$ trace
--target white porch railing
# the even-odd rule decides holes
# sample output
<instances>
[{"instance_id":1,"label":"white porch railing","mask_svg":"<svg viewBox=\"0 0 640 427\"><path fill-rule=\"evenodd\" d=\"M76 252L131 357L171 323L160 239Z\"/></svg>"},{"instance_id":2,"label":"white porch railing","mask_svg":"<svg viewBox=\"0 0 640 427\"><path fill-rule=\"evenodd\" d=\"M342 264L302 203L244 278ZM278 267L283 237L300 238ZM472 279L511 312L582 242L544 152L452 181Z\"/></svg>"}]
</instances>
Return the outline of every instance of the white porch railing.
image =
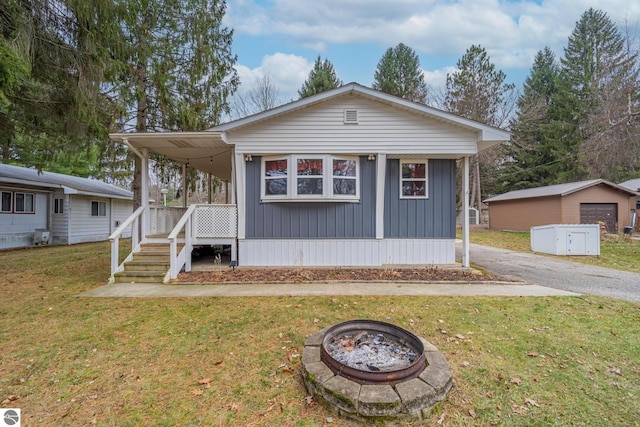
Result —
<instances>
[{"instance_id":1,"label":"white porch railing","mask_svg":"<svg viewBox=\"0 0 640 427\"><path fill-rule=\"evenodd\" d=\"M194 245L205 244L231 244L232 261L237 261L236 245L237 229L237 210L236 205L191 205L170 233L168 237L170 245L170 268L166 279L175 279L184 265L185 271L191 271L191 254ZM179 253L177 248L180 234L184 231L184 245Z\"/></svg>"},{"instance_id":2,"label":"white porch railing","mask_svg":"<svg viewBox=\"0 0 640 427\"><path fill-rule=\"evenodd\" d=\"M148 235L168 235L174 228L180 219L188 209L183 207L178 207L156 206L153 205L149 207L149 226Z\"/></svg>"},{"instance_id":3,"label":"white porch railing","mask_svg":"<svg viewBox=\"0 0 640 427\"><path fill-rule=\"evenodd\" d=\"M126 262L132 260L134 253L140 251L140 245L150 241L155 242L168 241L170 245L170 267L164 280L175 278L184 266L186 271L191 271L191 253L194 245L209 245L222 244L231 246L231 260L237 262L237 250L236 246L237 230L237 205L191 205L188 209L180 208L150 207L149 211L150 217L148 233L141 230L142 218L145 212L145 207L140 207L115 230L109 238L111 242L111 270L110 283L114 282L115 273L122 271ZM121 264L119 262L119 241L122 235L131 226L132 244L131 251ZM178 254L178 242L185 244ZM169 224L173 225L171 230L165 230ZM159 237L168 233L168 238ZM179 214L178 220L174 218Z\"/></svg>"},{"instance_id":4,"label":"white porch railing","mask_svg":"<svg viewBox=\"0 0 640 427\"><path fill-rule=\"evenodd\" d=\"M114 231L109 237L111 244L111 271L110 282L112 282L115 273L124 269L124 262L128 261L132 256L133 252L139 250L140 219L143 214L145 209L142 205ZM131 240L132 250L128 257L124 260L122 264L119 264L119 241L122 235L131 226Z\"/></svg>"}]
</instances>

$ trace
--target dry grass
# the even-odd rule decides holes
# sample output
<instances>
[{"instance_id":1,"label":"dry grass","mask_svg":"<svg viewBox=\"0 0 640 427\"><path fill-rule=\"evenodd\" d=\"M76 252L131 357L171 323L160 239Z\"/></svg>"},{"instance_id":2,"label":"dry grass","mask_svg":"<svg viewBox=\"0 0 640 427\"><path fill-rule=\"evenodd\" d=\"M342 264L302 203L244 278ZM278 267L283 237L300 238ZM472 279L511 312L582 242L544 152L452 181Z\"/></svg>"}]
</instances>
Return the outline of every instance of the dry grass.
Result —
<instances>
[{"instance_id":1,"label":"dry grass","mask_svg":"<svg viewBox=\"0 0 640 427\"><path fill-rule=\"evenodd\" d=\"M470 425L636 425L640 417L640 305L611 299L591 297L580 298L326 297L113 299L78 298L78 293L105 283L108 275L109 245L102 243L1 252L0 305L0 399L3 407L21 407L24 426L139 426L143 425L260 426L323 426L332 416L332 426L352 426L319 405L308 406L300 374L300 357L305 337L320 328L353 318L373 318L398 324L432 341L451 363L455 385L447 401L437 406L432 419L419 425L465 426Z\"/></svg>"}]
</instances>

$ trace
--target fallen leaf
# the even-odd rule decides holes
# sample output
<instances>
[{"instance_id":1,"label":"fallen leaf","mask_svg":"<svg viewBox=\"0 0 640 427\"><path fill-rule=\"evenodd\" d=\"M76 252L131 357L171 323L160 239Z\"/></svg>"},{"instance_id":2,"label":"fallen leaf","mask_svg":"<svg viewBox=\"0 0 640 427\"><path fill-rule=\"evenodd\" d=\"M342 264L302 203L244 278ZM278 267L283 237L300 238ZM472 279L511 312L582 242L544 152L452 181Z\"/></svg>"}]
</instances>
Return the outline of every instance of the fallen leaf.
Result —
<instances>
[{"instance_id":1,"label":"fallen leaf","mask_svg":"<svg viewBox=\"0 0 640 427\"><path fill-rule=\"evenodd\" d=\"M436 423L437 425L441 425L444 421L445 417L445 413L443 412Z\"/></svg>"},{"instance_id":2,"label":"fallen leaf","mask_svg":"<svg viewBox=\"0 0 640 427\"><path fill-rule=\"evenodd\" d=\"M527 355L531 357L537 357L539 356L538 353L534 352L529 352Z\"/></svg>"},{"instance_id":3,"label":"fallen leaf","mask_svg":"<svg viewBox=\"0 0 640 427\"><path fill-rule=\"evenodd\" d=\"M320 322L320 320L316 318L314 318L313 321L314 324L316 324Z\"/></svg>"},{"instance_id":4,"label":"fallen leaf","mask_svg":"<svg viewBox=\"0 0 640 427\"><path fill-rule=\"evenodd\" d=\"M521 379L516 377L517 378L513 378L509 381L513 384L519 385L523 382L522 381Z\"/></svg>"},{"instance_id":5,"label":"fallen leaf","mask_svg":"<svg viewBox=\"0 0 640 427\"><path fill-rule=\"evenodd\" d=\"M469 412L470 417L474 419L477 417L476 413L473 409L469 409L468 414Z\"/></svg>"},{"instance_id":6,"label":"fallen leaf","mask_svg":"<svg viewBox=\"0 0 640 427\"><path fill-rule=\"evenodd\" d=\"M219 360L219 361L214 362L214 365L217 366L221 365L223 364L223 360Z\"/></svg>"},{"instance_id":7,"label":"fallen leaf","mask_svg":"<svg viewBox=\"0 0 640 427\"><path fill-rule=\"evenodd\" d=\"M529 404L531 406L540 407L540 405L535 401L529 398L525 398L525 403Z\"/></svg>"},{"instance_id":8,"label":"fallen leaf","mask_svg":"<svg viewBox=\"0 0 640 427\"><path fill-rule=\"evenodd\" d=\"M192 396L200 396L204 394L204 392L200 389L192 389L191 392Z\"/></svg>"},{"instance_id":9,"label":"fallen leaf","mask_svg":"<svg viewBox=\"0 0 640 427\"><path fill-rule=\"evenodd\" d=\"M459 366L463 367L467 367L471 365L470 364L468 361L464 361L460 363Z\"/></svg>"},{"instance_id":10,"label":"fallen leaf","mask_svg":"<svg viewBox=\"0 0 640 427\"><path fill-rule=\"evenodd\" d=\"M513 412L517 414L522 415L526 414L528 412L528 408L525 406L519 405L515 405L515 404L511 407Z\"/></svg>"},{"instance_id":11,"label":"fallen leaf","mask_svg":"<svg viewBox=\"0 0 640 427\"><path fill-rule=\"evenodd\" d=\"M314 406L316 403L313 397L314 396L306 396L305 399L307 405L310 406Z\"/></svg>"},{"instance_id":12,"label":"fallen leaf","mask_svg":"<svg viewBox=\"0 0 640 427\"><path fill-rule=\"evenodd\" d=\"M464 340L465 338L464 336L460 334L456 334L455 337L461 340Z\"/></svg>"},{"instance_id":13,"label":"fallen leaf","mask_svg":"<svg viewBox=\"0 0 640 427\"><path fill-rule=\"evenodd\" d=\"M618 368L608 368L606 371L606 373L611 374L622 375L621 372L622 371Z\"/></svg>"},{"instance_id":14,"label":"fallen leaf","mask_svg":"<svg viewBox=\"0 0 640 427\"><path fill-rule=\"evenodd\" d=\"M213 379L208 377L209 378L205 378L198 381L198 384L209 384L212 380L213 382Z\"/></svg>"}]
</instances>

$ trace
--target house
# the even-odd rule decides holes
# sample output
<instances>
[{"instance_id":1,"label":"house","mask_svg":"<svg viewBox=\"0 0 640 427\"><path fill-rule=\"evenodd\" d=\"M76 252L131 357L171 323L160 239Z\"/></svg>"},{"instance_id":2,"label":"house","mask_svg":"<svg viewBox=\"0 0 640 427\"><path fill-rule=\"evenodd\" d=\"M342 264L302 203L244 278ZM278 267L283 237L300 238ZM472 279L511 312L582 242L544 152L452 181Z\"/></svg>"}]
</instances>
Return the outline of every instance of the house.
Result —
<instances>
[{"instance_id":1,"label":"house","mask_svg":"<svg viewBox=\"0 0 640 427\"><path fill-rule=\"evenodd\" d=\"M603 222L608 233L615 233L632 224L632 214L636 208L636 198L639 194L622 186L600 179L590 180L514 191L491 197L485 200L489 207L489 228L502 230L529 231L531 227L550 224L592 224Z\"/></svg>"},{"instance_id":2,"label":"house","mask_svg":"<svg viewBox=\"0 0 640 427\"><path fill-rule=\"evenodd\" d=\"M140 157L144 168L148 163L148 152L155 152L188 166L210 173L231 184L232 201L230 206L202 206L193 208L185 245L220 243L238 245L237 264L247 266L372 266L414 264L431 265L455 263L456 213L456 169L458 160L462 160L462 203L468 208L469 158L480 151L509 140L509 132L351 83L341 87L201 132L141 134L130 133L112 134L111 139L125 144ZM468 226L463 228L466 237L463 265L468 266ZM150 221L141 211L140 223L147 234ZM170 230L169 240L174 242L178 232L178 228ZM182 259L178 263L190 269L188 257ZM183 218L177 226L186 228L189 220ZM172 277L180 270L172 264ZM221 231L213 232L222 222Z\"/></svg>"},{"instance_id":3,"label":"house","mask_svg":"<svg viewBox=\"0 0 640 427\"><path fill-rule=\"evenodd\" d=\"M71 244L85 242L107 240L109 235L125 220L130 216L133 210L133 194L129 191L95 180L36 170L0 163L0 191L1 195L0 218L0 249L23 247L42 244ZM130 235L130 229L124 232Z\"/></svg>"}]
</instances>

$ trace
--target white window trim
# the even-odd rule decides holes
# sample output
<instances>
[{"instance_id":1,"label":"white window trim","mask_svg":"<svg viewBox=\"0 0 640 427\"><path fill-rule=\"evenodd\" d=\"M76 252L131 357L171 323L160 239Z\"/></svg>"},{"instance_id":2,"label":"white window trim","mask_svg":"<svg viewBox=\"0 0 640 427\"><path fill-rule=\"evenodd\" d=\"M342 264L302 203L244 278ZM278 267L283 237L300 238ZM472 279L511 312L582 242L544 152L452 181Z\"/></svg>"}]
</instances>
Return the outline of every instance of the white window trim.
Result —
<instances>
[{"instance_id":1,"label":"white window trim","mask_svg":"<svg viewBox=\"0 0 640 427\"><path fill-rule=\"evenodd\" d=\"M107 205L106 201L98 201L94 200L92 201L91 202L91 211L90 213L91 217L99 218L106 217L107 215ZM93 206L94 202L98 204L98 214L96 215L93 214ZM101 211L100 206L104 206L104 215L101 215Z\"/></svg>"},{"instance_id":2,"label":"white window trim","mask_svg":"<svg viewBox=\"0 0 640 427\"><path fill-rule=\"evenodd\" d=\"M35 203L36 199L34 193L18 192L14 192L13 199L13 207L14 213L25 214L31 214L35 213ZM17 201L17 197L19 194L23 196L23 210L18 210ZM26 204L27 196L30 196L31 200L31 209L29 210L26 209Z\"/></svg>"},{"instance_id":3,"label":"white window trim","mask_svg":"<svg viewBox=\"0 0 640 427\"><path fill-rule=\"evenodd\" d=\"M429 197L428 188L429 182L428 159L400 159L399 172L399 193L400 199L428 199ZM425 176L424 180L425 186L425 195L412 195L408 196L403 194L403 181L423 181L423 179L409 178L403 178L402 173L403 168L403 164L419 164L421 163L425 164Z\"/></svg>"},{"instance_id":4,"label":"white window trim","mask_svg":"<svg viewBox=\"0 0 640 427\"><path fill-rule=\"evenodd\" d=\"M61 198L58 197L54 198L54 211L53 213L57 215L64 214L64 198Z\"/></svg>"},{"instance_id":5,"label":"white window trim","mask_svg":"<svg viewBox=\"0 0 640 427\"><path fill-rule=\"evenodd\" d=\"M4 210L2 209L1 200L0 201L0 212L5 213L13 213L14 200L13 199L13 193L8 191L2 191L1 190L0 195L4 200L4 194L8 194L9 196L9 208L8 210Z\"/></svg>"},{"instance_id":6,"label":"white window trim","mask_svg":"<svg viewBox=\"0 0 640 427\"><path fill-rule=\"evenodd\" d=\"M338 156L322 154L307 154L301 155L298 154L294 155L263 157L261 160L261 171L260 176L261 184L261 201L266 202L318 202L334 201L357 202L360 200L360 160L358 156ZM323 195L296 195L298 178L304 178L307 176L297 176L297 163L299 159L321 159L323 162L323 174L316 177L323 179ZM355 182L356 195L333 195L333 160L351 160L356 162L356 177L336 177L338 178L353 179ZM267 161L273 161L277 160L287 160L287 174L278 178L287 179L287 195L266 195L266 181L267 181L265 165Z\"/></svg>"}]
</instances>

